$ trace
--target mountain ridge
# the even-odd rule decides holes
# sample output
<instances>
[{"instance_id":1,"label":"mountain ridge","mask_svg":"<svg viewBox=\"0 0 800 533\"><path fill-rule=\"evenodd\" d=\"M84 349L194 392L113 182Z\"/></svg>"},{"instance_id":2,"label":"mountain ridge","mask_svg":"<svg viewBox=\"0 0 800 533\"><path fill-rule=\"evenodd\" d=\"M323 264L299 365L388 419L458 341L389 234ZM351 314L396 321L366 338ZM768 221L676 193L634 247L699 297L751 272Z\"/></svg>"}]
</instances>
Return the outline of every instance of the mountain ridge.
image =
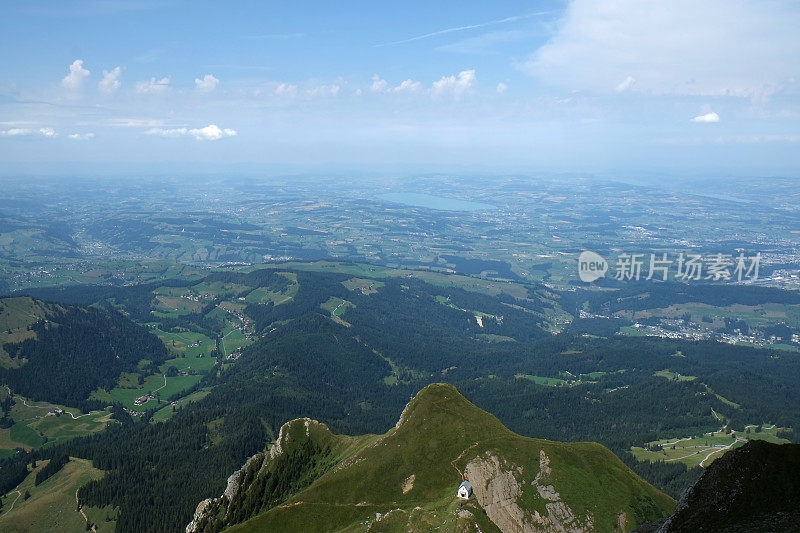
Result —
<instances>
[{"instance_id":1,"label":"mountain ridge","mask_svg":"<svg viewBox=\"0 0 800 533\"><path fill-rule=\"evenodd\" d=\"M353 437L334 435L324 424L304 418L285 423L274 445L256 455L230 477L224 495L201 502L186 532L206 533L232 526L232 531L285 530L325 531L332 530L397 530L438 528L444 531L552 531L629 530L641 523L661 518L672 512L673 500L641 480L607 449L597 443L561 443L518 436L503 426L496 417L474 406L452 385L433 384L423 388L407 405L394 428L384 434ZM472 481L475 493L472 499L459 505L454 493L465 474ZM294 486L280 495L286 497L280 502L265 487ZM286 476L301 464L309 470Z\"/></svg>"}]
</instances>

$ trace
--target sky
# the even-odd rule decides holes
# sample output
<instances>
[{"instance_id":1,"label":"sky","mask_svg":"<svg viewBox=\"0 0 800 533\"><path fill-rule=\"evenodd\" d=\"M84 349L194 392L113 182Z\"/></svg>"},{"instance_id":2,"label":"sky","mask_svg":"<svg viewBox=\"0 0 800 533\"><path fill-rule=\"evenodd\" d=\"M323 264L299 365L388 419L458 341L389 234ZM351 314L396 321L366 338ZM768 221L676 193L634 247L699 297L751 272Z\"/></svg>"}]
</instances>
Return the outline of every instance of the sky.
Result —
<instances>
[{"instance_id":1,"label":"sky","mask_svg":"<svg viewBox=\"0 0 800 533\"><path fill-rule=\"evenodd\" d=\"M660 175L800 175L800 2L773 0L632 0L372 2L258 2L34 0L0 3L0 176L48 174L104 174L293 171L435 172L448 171Z\"/></svg>"}]
</instances>

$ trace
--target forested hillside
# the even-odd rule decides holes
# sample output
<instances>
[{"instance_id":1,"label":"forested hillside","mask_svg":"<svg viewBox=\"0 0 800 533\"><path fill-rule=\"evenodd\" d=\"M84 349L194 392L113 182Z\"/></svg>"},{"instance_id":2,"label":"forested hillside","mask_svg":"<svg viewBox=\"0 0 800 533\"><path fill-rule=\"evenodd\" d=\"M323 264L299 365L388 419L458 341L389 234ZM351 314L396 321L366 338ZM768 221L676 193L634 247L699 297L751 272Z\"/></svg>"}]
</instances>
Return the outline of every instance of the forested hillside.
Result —
<instances>
[{"instance_id":1,"label":"forested hillside","mask_svg":"<svg viewBox=\"0 0 800 533\"><path fill-rule=\"evenodd\" d=\"M113 386L121 372L135 370L140 361L145 360L147 365L157 366L167 357L167 350L163 343L148 330L115 311L79 306L44 306L46 312L32 324L25 327L26 337L19 342L6 342L2 347L8 358L10 364L0 368L0 383L7 385L15 392L29 398L74 406L86 406L91 392L99 387ZM42 307L42 303L30 303Z\"/></svg>"},{"instance_id":2,"label":"forested hillside","mask_svg":"<svg viewBox=\"0 0 800 533\"><path fill-rule=\"evenodd\" d=\"M113 423L103 432L15 456L0 473L12 475L21 462L64 455L88 459L108 474L78 491L81 503L119 508L118 531L175 531L187 524L198 501L222 493L227 477L250 456L268 446L286 421L301 417L315 418L340 434L381 434L393 426L407 401L426 384L443 381L456 385L471 402L497 416L508 428L521 435L563 441L597 441L609 447L637 472L675 497L699 476L700 470L678 463L636 461L629 450L657 440L719 431L721 426L743 432L748 425L770 424L790 439L800 424L800 392L794 385L800 378L800 361L794 353L716 343L615 335L609 319L576 320L557 335L550 332L553 316L567 308L576 313L577 299L535 286L488 284L470 288L463 278L440 275L426 282L412 276L370 277L370 270L354 266L360 273L270 269L246 273L219 273L198 281L134 287L73 289L54 292L71 301L118 307L132 317L142 317L163 340L177 366L194 338L193 364L209 369L195 377L191 388L176 393L174 406L157 400L131 412L116 404ZM123 316L93 309L82 316L109 316L112 324ZM160 387L171 379L165 371L151 379ZM142 330L117 329L137 337ZM42 336L53 334L42 325Z\"/></svg>"}]
</instances>

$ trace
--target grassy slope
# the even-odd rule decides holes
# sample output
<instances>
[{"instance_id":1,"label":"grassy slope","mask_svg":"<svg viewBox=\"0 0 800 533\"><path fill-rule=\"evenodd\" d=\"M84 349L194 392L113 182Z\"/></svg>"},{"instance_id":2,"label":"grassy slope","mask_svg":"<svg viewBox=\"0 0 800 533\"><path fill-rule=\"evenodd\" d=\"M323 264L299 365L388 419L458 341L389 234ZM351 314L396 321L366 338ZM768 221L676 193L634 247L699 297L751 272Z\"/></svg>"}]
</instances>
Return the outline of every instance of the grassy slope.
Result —
<instances>
[{"instance_id":1,"label":"grassy slope","mask_svg":"<svg viewBox=\"0 0 800 533\"><path fill-rule=\"evenodd\" d=\"M103 471L93 468L90 461L74 458L57 473L38 486L34 485L35 472L46 465L48 461L40 461L35 469L18 487L3 498L3 508L0 514L0 532L18 532L84 531L86 522L76 507L76 490L89 481L103 476ZM96 512L91 515L95 518L99 531L113 531L114 523L97 520L94 516ZM26 490L30 491L30 498L25 500L18 494L24 494Z\"/></svg>"},{"instance_id":2,"label":"grassy slope","mask_svg":"<svg viewBox=\"0 0 800 533\"><path fill-rule=\"evenodd\" d=\"M26 339L35 337L35 333L26 329L61 307L43 303L28 297L14 297L12 298L0 298L0 365L7 368L16 367L19 363L10 359L8 355L3 349L3 344L20 342Z\"/></svg>"},{"instance_id":3,"label":"grassy slope","mask_svg":"<svg viewBox=\"0 0 800 533\"><path fill-rule=\"evenodd\" d=\"M85 414L75 408L42 401L33 401L18 395L14 395L15 403L11 410L11 416L16 422L11 428L0 429L0 457L6 457L12 455L17 447L29 450L40 446L45 442L40 433L47 437L47 446L104 429L109 422L110 412L102 411ZM65 413L58 417L46 414L57 407L63 409ZM6 387L0 387L0 398L5 398L8 393Z\"/></svg>"},{"instance_id":4,"label":"grassy slope","mask_svg":"<svg viewBox=\"0 0 800 533\"><path fill-rule=\"evenodd\" d=\"M539 469L540 449L548 454L553 472L551 482L579 517L587 511L593 513L597 530L613 530L622 511L627 514L627 528L633 528L638 521L636 517L646 507L657 508L660 515L670 514L675 502L636 476L610 451L595 443L559 443L522 437L510 432L493 416L475 407L452 386L437 384L425 388L407 407L399 427L382 436L360 441L365 447L283 504L232 529L236 531L295 531L366 530L370 525L389 530L426 529L445 524L441 530L460 529L476 522L485 531L494 527L475 503L471 503L473 516L469 520L457 519L458 504L454 496L465 466L474 458L487 452L500 456L523 469L524 486L532 480ZM541 499L524 491L519 504L530 510L544 506ZM403 493L404 482L414 474L413 489ZM376 512L391 517L374 524ZM329 434L323 441L338 438Z\"/></svg>"}]
</instances>

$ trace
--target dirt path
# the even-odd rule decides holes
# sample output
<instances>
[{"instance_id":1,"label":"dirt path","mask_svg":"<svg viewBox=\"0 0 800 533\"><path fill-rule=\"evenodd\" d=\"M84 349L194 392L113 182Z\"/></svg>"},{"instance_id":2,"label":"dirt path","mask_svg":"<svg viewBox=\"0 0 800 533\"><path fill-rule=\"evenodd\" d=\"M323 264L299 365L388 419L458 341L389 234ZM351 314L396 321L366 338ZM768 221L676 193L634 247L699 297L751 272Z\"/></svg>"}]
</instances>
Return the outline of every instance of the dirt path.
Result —
<instances>
[{"instance_id":1,"label":"dirt path","mask_svg":"<svg viewBox=\"0 0 800 533\"><path fill-rule=\"evenodd\" d=\"M735 438L733 442L726 446L709 453L699 464L700 467L704 467L704 464L706 460L707 460L713 455L720 452L723 452L729 449L735 444L741 440L737 438Z\"/></svg>"},{"instance_id":2,"label":"dirt path","mask_svg":"<svg viewBox=\"0 0 800 533\"><path fill-rule=\"evenodd\" d=\"M78 510L83 518L87 525L89 524L89 520L88 518L84 512L82 507L79 502L78 493L79 489L77 489L75 494L76 502L77 507L78 505ZM96 532L96 526L92 524L91 528L91 532L92 531Z\"/></svg>"},{"instance_id":3,"label":"dirt path","mask_svg":"<svg viewBox=\"0 0 800 533\"><path fill-rule=\"evenodd\" d=\"M685 441L692 440L692 437L688 437L686 438L682 438L672 442L661 444L662 448L664 446L669 446L674 445L680 442Z\"/></svg>"},{"instance_id":4,"label":"dirt path","mask_svg":"<svg viewBox=\"0 0 800 533\"><path fill-rule=\"evenodd\" d=\"M6 512L11 512L9 511L13 510L14 506L19 499L22 495L22 493L18 490L13 491L17 493L17 497Z\"/></svg>"},{"instance_id":5,"label":"dirt path","mask_svg":"<svg viewBox=\"0 0 800 533\"><path fill-rule=\"evenodd\" d=\"M348 302L344 300L331 312L332 317L333 316L337 316L335 314L341 306Z\"/></svg>"},{"instance_id":6,"label":"dirt path","mask_svg":"<svg viewBox=\"0 0 800 533\"><path fill-rule=\"evenodd\" d=\"M703 453L709 450L714 449L715 451L711 453L714 453L722 448L712 447L701 447L702 449L693 452L687 455L675 458L665 459L664 458L664 462L670 462L677 461Z\"/></svg>"},{"instance_id":7,"label":"dirt path","mask_svg":"<svg viewBox=\"0 0 800 533\"><path fill-rule=\"evenodd\" d=\"M163 374L164 380L164 385L163 385L157 389L156 389L151 392L157 392L161 390L166 387L167 383L167 379L165 374Z\"/></svg>"},{"instance_id":8,"label":"dirt path","mask_svg":"<svg viewBox=\"0 0 800 533\"><path fill-rule=\"evenodd\" d=\"M235 331L236 331L236 328L233 328L233 329L223 336L221 338L223 356L227 357L227 352L225 348L224 341L225 337L226 337Z\"/></svg>"},{"instance_id":9,"label":"dirt path","mask_svg":"<svg viewBox=\"0 0 800 533\"><path fill-rule=\"evenodd\" d=\"M451 465L456 469L459 474L463 479L464 475L460 469L456 466L456 462L460 460L468 451L474 448L479 445L479 442L477 442L472 445L461 452L457 458L451 461Z\"/></svg>"},{"instance_id":10,"label":"dirt path","mask_svg":"<svg viewBox=\"0 0 800 533\"><path fill-rule=\"evenodd\" d=\"M68 414L75 420L83 417L102 412L103 411L91 411L87 413L81 415L75 416L71 411L64 410L64 413ZM25 406L30 408L51 409L51 406L41 406L31 405L27 403L27 399L16 394L17 398L22 398L22 402ZM6 388L9 394L13 397L15 396L10 389L6 384ZM39 417L33 417L36 418L41 418Z\"/></svg>"}]
</instances>

